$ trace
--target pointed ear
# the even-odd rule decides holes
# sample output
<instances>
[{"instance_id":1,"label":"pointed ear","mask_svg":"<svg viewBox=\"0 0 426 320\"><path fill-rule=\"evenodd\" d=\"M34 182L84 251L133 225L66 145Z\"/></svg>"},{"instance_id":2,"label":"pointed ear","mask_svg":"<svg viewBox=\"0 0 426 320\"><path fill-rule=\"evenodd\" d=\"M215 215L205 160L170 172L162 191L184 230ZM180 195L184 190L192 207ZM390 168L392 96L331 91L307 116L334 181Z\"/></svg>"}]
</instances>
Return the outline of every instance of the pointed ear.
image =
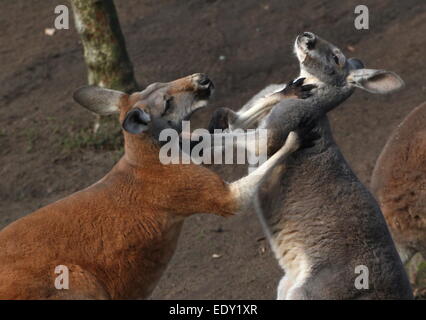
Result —
<instances>
[{"instance_id":1,"label":"pointed ear","mask_svg":"<svg viewBox=\"0 0 426 320\"><path fill-rule=\"evenodd\" d=\"M128 95L119 91L93 86L85 86L76 90L73 95L74 100L78 103L84 107L97 114L102 115L108 115L112 114L119 113L120 100Z\"/></svg>"},{"instance_id":2,"label":"pointed ear","mask_svg":"<svg viewBox=\"0 0 426 320\"><path fill-rule=\"evenodd\" d=\"M135 108L128 112L122 124L122 128L126 131L133 134L139 134L147 130L151 119L150 115L141 109L139 108Z\"/></svg>"},{"instance_id":3,"label":"pointed ear","mask_svg":"<svg viewBox=\"0 0 426 320\"><path fill-rule=\"evenodd\" d=\"M354 69L356 70L351 70L347 78L348 83L354 86L362 89L367 91L371 93L382 94L386 94L394 92L404 87L404 81L396 74L392 72L383 70L365 69Z\"/></svg>"}]
</instances>

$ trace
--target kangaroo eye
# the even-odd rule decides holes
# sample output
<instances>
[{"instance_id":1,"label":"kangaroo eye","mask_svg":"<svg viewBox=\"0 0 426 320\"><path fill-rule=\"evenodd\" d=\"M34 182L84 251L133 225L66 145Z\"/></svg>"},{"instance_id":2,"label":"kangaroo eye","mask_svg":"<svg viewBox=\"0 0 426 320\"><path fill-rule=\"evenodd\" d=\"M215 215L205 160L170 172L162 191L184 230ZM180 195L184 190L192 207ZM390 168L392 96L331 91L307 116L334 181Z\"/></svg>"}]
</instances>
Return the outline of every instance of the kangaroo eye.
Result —
<instances>
[{"instance_id":1,"label":"kangaroo eye","mask_svg":"<svg viewBox=\"0 0 426 320\"><path fill-rule=\"evenodd\" d=\"M172 98L168 98L165 102L165 108L162 114L163 115L164 115L169 112L172 106L172 100L173 100Z\"/></svg>"},{"instance_id":2,"label":"kangaroo eye","mask_svg":"<svg viewBox=\"0 0 426 320\"><path fill-rule=\"evenodd\" d=\"M334 62L338 65L339 65L339 60L338 56L334 54L333 57Z\"/></svg>"}]
</instances>

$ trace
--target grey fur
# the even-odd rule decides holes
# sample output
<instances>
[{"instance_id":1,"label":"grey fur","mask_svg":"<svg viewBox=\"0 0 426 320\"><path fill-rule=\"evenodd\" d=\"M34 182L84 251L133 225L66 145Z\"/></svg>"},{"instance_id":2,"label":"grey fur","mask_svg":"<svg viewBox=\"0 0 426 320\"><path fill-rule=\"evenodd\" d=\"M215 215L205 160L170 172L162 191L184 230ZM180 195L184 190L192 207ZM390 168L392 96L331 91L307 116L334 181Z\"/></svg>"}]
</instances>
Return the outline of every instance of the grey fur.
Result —
<instances>
[{"instance_id":1,"label":"grey fur","mask_svg":"<svg viewBox=\"0 0 426 320\"><path fill-rule=\"evenodd\" d=\"M242 107L240 109L237 113L237 114L242 113L246 111L252 107L255 102L261 98L268 96L285 88L287 84L271 84L266 87L259 92L259 93L254 96Z\"/></svg>"},{"instance_id":2,"label":"grey fur","mask_svg":"<svg viewBox=\"0 0 426 320\"><path fill-rule=\"evenodd\" d=\"M279 298L292 299L412 299L412 290L380 209L374 198L353 172L341 153L333 138L326 113L340 104L352 94L356 86L361 88L367 79L357 79L356 85L349 81L352 67L362 63L350 63L336 47L309 32L298 37L296 45L315 39L315 52L307 59L303 54L310 54L308 50L297 53L301 66L301 76L306 76L318 86L313 95L306 99L285 99L278 103L261 122L259 127L268 129L268 153L273 154L283 143L290 132L295 130L306 117L318 120L315 130L320 137L313 147L295 152L284 162L267 172L258 190L258 202L255 206L270 237L271 244L280 265L286 273L279 286ZM369 289L356 289L354 280L360 275L355 273L355 268L361 265L367 266L369 273ZM390 92L402 86L397 77L391 88L385 83L386 90L380 91L375 88L375 92ZM341 68L335 68L327 57L329 53L339 54L334 60L345 65ZM241 109L246 111L254 104L252 100Z\"/></svg>"}]
</instances>

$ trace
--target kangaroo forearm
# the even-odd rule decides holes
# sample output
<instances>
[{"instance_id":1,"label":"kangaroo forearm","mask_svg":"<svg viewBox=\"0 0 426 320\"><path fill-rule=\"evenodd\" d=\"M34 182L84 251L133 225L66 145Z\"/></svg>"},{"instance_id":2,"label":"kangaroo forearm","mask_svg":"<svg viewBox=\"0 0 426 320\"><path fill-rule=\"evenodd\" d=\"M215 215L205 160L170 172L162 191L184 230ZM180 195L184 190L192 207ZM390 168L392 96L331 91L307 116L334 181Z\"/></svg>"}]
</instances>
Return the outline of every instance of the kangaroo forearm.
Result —
<instances>
[{"instance_id":1,"label":"kangaroo forearm","mask_svg":"<svg viewBox=\"0 0 426 320\"><path fill-rule=\"evenodd\" d=\"M238 210L241 211L247 210L251 205L253 197L257 191L258 186L260 185L264 176L278 164L284 161L294 152L299 148L300 143L299 138L295 132L290 132L284 145L265 162L254 171L248 175L230 184L230 188L232 193L237 200L238 205Z\"/></svg>"}]
</instances>

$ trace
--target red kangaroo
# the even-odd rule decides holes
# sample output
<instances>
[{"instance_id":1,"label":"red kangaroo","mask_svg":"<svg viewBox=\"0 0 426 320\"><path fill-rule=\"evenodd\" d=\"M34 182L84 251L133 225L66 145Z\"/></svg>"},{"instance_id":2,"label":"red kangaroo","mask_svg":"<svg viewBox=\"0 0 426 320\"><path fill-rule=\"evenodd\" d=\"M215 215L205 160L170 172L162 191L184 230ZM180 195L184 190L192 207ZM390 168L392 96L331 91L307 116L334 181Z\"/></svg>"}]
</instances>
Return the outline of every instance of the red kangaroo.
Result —
<instances>
[{"instance_id":1,"label":"red kangaroo","mask_svg":"<svg viewBox=\"0 0 426 320\"><path fill-rule=\"evenodd\" d=\"M160 131L164 128L180 129L182 120L188 118L193 111L206 105L214 85L205 75L195 74L169 83L154 83L141 92L129 95L117 91L89 86L81 88L73 95L76 101L93 112L104 115L117 113L123 128L125 147L124 155L108 174L95 184L47 206L9 225L0 232L0 299L125 299L146 298L153 290L174 253L184 218L196 213L211 213L223 216L229 216L247 209L257 185L267 170L300 147L297 133L293 132L280 150L253 173L231 184L226 183L218 176L204 167L191 164L163 165L159 158L160 143L158 137ZM69 289L58 290L55 285L58 276L54 269L60 265L68 269Z\"/></svg>"},{"instance_id":2,"label":"red kangaroo","mask_svg":"<svg viewBox=\"0 0 426 320\"><path fill-rule=\"evenodd\" d=\"M395 130L389 139L378 159L373 172L371 181L371 187L377 198L396 243L403 262L407 261L418 252L426 259L426 131L425 127L426 119L426 103L423 103L412 111Z\"/></svg>"}]
</instances>

